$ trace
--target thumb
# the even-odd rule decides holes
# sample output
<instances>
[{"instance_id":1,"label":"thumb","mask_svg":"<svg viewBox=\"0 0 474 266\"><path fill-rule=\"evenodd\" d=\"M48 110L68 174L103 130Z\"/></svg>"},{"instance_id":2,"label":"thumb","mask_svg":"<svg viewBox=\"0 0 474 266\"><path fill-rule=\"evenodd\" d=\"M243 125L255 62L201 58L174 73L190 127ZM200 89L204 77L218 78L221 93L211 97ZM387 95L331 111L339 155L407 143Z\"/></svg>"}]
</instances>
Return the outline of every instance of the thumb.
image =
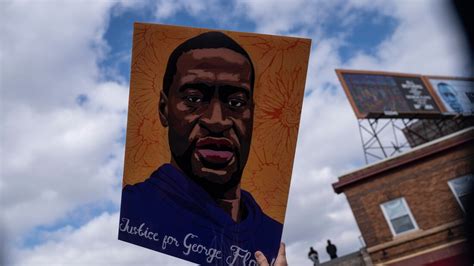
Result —
<instances>
[{"instance_id":1,"label":"thumb","mask_svg":"<svg viewBox=\"0 0 474 266\"><path fill-rule=\"evenodd\" d=\"M256 252L255 253L255 257L259 266L269 266L269 264L266 258L262 252L258 251Z\"/></svg>"},{"instance_id":2,"label":"thumb","mask_svg":"<svg viewBox=\"0 0 474 266\"><path fill-rule=\"evenodd\" d=\"M280 243L280 247L279 249L277 258L274 265L277 266L288 266L287 260L286 257L286 250L284 242Z\"/></svg>"}]
</instances>

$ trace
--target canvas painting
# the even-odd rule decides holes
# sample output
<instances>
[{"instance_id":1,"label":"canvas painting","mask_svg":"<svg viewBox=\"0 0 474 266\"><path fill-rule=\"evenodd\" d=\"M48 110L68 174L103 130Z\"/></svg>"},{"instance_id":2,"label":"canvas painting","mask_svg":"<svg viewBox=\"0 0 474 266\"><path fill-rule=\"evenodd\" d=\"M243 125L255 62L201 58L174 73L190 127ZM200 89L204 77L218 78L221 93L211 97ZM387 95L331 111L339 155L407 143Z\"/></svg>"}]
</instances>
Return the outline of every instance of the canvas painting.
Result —
<instances>
[{"instance_id":1,"label":"canvas painting","mask_svg":"<svg viewBox=\"0 0 474 266\"><path fill-rule=\"evenodd\" d=\"M199 264L224 265L256 265L254 253L261 250L270 262L276 259L282 234L297 138L311 42L309 39L248 33L141 23L136 23L134 27L124 172L118 239Z\"/></svg>"}]
</instances>

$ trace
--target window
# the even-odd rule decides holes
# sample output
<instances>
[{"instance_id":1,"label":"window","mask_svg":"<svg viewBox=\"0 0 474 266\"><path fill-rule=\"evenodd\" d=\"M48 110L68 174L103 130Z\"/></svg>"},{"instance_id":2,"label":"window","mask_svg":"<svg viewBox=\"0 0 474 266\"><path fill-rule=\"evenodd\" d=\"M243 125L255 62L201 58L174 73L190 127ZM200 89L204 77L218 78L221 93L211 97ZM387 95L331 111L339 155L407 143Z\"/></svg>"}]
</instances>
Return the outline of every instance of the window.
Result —
<instances>
[{"instance_id":1,"label":"window","mask_svg":"<svg viewBox=\"0 0 474 266\"><path fill-rule=\"evenodd\" d=\"M404 198L398 198L381 204L382 211L389 225L391 231L393 235L399 235L399 234L419 229L417 225Z\"/></svg>"},{"instance_id":2,"label":"window","mask_svg":"<svg viewBox=\"0 0 474 266\"><path fill-rule=\"evenodd\" d=\"M465 206L467 206L467 199L469 194L470 188L470 184L474 183L474 178L473 174L469 174L464 176L453 179L449 181L448 180L448 184L456 198L456 199L461 207L462 210L465 211Z\"/></svg>"}]
</instances>

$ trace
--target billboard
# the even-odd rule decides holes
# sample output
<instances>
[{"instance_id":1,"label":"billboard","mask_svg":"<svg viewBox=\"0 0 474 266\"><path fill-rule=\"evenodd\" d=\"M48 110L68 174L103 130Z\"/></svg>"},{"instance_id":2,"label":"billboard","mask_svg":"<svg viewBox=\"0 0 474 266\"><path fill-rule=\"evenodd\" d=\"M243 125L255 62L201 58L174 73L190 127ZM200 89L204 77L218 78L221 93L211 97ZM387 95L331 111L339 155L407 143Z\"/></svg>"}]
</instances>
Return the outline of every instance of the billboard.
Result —
<instances>
[{"instance_id":1,"label":"billboard","mask_svg":"<svg viewBox=\"0 0 474 266\"><path fill-rule=\"evenodd\" d=\"M443 110L449 114L453 114L470 115L474 114L474 78L468 78L444 77L440 76L425 76L423 77L427 84L442 104Z\"/></svg>"},{"instance_id":2,"label":"billboard","mask_svg":"<svg viewBox=\"0 0 474 266\"><path fill-rule=\"evenodd\" d=\"M420 75L371 71L348 70L336 69L337 75L352 106L357 118L361 119L368 118L381 118L385 117L390 118L396 117L400 118L427 117L435 117L441 115L441 110L438 101L432 94Z\"/></svg>"},{"instance_id":3,"label":"billboard","mask_svg":"<svg viewBox=\"0 0 474 266\"><path fill-rule=\"evenodd\" d=\"M129 101L122 196L118 239L199 264L226 265L256 265L254 252L261 250L270 262L276 258L282 233L300 118L311 40L307 39L227 31L140 23L136 23L134 27Z\"/></svg>"}]
</instances>

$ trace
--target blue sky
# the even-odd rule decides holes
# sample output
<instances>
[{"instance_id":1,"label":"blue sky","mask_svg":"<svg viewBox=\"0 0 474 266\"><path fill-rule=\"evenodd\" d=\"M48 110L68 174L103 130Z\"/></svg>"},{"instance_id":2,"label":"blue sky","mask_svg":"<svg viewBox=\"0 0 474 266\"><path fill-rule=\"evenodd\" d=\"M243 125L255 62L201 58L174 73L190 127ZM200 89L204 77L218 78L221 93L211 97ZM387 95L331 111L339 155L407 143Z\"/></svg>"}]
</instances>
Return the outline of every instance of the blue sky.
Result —
<instances>
[{"instance_id":1,"label":"blue sky","mask_svg":"<svg viewBox=\"0 0 474 266\"><path fill-rule=\"evenodd\" d=\"M330 186L340 174L364 165L356 119L334 73L334 68L346 68L463 76L470 71L465 60L463 41L445 1L379 1L369 0L347 1L312 1L308 0L280 1L261 0L205 1L166 0L152 1L66 1L45 0L41 1L4 1L0 3L1 39L0 53L1 71L0 127L1 131L1 168L0 191L3 212L0 227L1 240L0 253L6 265L66 265L73 262L80 265L131 264L187 265L185 262L116 240L124 148L133 22L137 21L304 37L313 39L300 130L283 239L287 244L288 261L294 266L310 262L306 257L309 246L315 246L324 261L328 258L324 251L326 239L330 238L338 245L340 254L349 253L360 248L358 237L360 233L344 196L335 194Z\"/></svg>"},{"instance_id":2,"label":"blue sky","mask_svg":"<svg viewBox=\"0 0 474 266\"><path fill-rule=\"evenodd\" d=\"M143 8L122 10L116 7L111 10L110 21L104 36L110 48L107 57L99 64L106 69L104 73L113 73L119 76L119 80L129 82L131 41L133 33L133 23L137 21L206 28L253 32L256 32L256 23L249 20L244 16L234 21L232 25L221 24L211 17L200 17L192 16L188 13L184 11L178 11L173 16L163 19L157 19L152 12L154 10ZM322 31L330 38L335 38L341 35L345 35L344 37L347 42L339 47L338 52L343 62L348 60L358 52L362 52L373 55L376 50L377 45L390 36L397 26L397 20L392 17L382 15L375 11L359 10L357 16L361 17L357 19L350 26L338 24L337 17L330 18L322 24ZM228 1L225 8L232 9L232 2ZM295 29L288 31L288 35L299 30L295 26ZM114 79L118 78L108 74L105 78ZM308 35L300 35L303 37L308 37Z\"/></svg>"}]
</instances>

